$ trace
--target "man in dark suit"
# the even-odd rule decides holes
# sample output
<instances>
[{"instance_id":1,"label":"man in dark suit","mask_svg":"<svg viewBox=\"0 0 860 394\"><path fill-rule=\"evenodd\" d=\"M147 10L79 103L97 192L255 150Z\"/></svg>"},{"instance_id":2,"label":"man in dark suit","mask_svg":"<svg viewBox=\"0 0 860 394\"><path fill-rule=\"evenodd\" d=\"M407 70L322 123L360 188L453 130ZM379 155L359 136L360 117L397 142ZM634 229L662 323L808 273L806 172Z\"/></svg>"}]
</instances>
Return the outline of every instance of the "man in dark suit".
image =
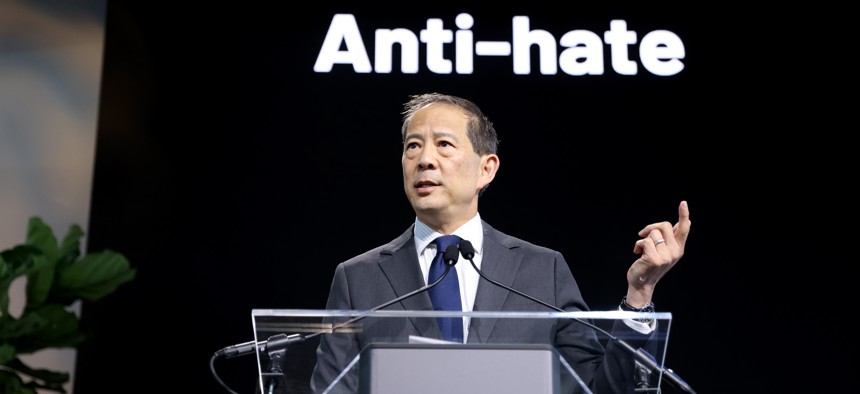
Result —
<instances>
[{"instance_id":1,"label":"man in dark suit","mask_svg":"<svg viewBox=\"0 0 860 394\"><path fill-rule=\"evenodd\" d=\"M493 180L501 164L496 153L498 141L493 125L474 103L461 97L432 93L411 97L404 107L402 168L405 193L416 214L416 221L398 238L337 265L326 309L351 310L369 310L414 291L432 282L431 265L437 252L434 240L439 236L452 234L470 242L475 250L473 261L484 274L500 283L567 311L589 311L564 257L559 252L504 234L483 221L478 212L478 197ZM522 342L553 344L586 385L595 393L633 393L633 364L628 355L610 343L604 348L593 329L570 320L535 319L526 321L509 319L463 319L463 341L467 343L490 343L510 337ZM624 310L654 311L651 302L655 285L681 258L691 225L687 203L681 201L678 223L661 222L647 225L640 232L633 251L639 255L627 272L628 289L622 303ZM401 323L366 323L360 333L348 335L335 334L321 337L312 383L317 391L322 390L375 338L415 335L438 338L441 330L432 322L413 321ZM451 269L459 294L462 311L549 311L547 307L485 281L470 265L460 264ZM635 346L645 345L656 323L625 320L615 322L611 332L631 339ZM434 310L434 305L426 291L386 307L398 310ZM338 385L353 390L357 387L356 376L346 376Z\"/></svg>"}]
</instances>

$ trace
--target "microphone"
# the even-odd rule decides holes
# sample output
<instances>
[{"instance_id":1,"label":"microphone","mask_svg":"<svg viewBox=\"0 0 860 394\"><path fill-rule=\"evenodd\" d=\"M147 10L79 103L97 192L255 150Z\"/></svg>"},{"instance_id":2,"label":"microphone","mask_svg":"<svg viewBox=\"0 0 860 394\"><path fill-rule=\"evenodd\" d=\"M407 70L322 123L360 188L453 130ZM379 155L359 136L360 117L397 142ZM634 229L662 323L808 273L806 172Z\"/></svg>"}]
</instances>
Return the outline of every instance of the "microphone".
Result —
<instances>
[{"instance_id":1,"label":"microphone","mask_svg":"<svg viewBox=\"0 0 860 394\"><path fill-rule=\"evenodd\" d=\"M685 393L692 394L696 394L694 390L682 379L669 369L657 363L655 358L643 349L634 349L630 344L599 327L580 319L574 318L572 319L604 334L628 353L638 362L652 374L662 372L663 376L674 386ZM464 258L470 261L473 267L482 278L493 284L531 300L548 308L560 312L568 312L558 307L550 304L503 284L486 276L476 265L473 259L476 252L470 241L466 240L462 240L459 244L459 248Z\"/></svg>"},{"instance_id":2,"label":"microphone","mask_svg":"<svg viewBox=\"0 0 860 394\"><path fill-rule=\"evenodd\" d=\"M318 332L305 336L301 334L293 334L288 336L284 334L273 335L264 341L250 341L226 347L215 352L214 358L231 358L254 353L259 350L261 352L279 350L330 331L335 331L342 327L363 319L367 315L361 315L337 325L328 330ZM456 245L451 245L444 251L443 260L446 264L445 270L439 278L433 282L420 288L377 306L367 312L376 311L430 289L442 281L459 259L460 251Z\"/></svg>"},{"instance_id":3,"label":"microphone","mask_svg":"<svg viewBox=\"0 0 860 394\"><path fill-rule=\"evenodd\" d=\"M302 342L306 338L298 334L288 335L282 334L278 334L269 337L267 340L258 342L256 341L251 341L226 347L215 352L215 358L231 358L253 353L256 351L262 352L279 350L285 348L294 343Z\"/></svg>"}]
</instances>

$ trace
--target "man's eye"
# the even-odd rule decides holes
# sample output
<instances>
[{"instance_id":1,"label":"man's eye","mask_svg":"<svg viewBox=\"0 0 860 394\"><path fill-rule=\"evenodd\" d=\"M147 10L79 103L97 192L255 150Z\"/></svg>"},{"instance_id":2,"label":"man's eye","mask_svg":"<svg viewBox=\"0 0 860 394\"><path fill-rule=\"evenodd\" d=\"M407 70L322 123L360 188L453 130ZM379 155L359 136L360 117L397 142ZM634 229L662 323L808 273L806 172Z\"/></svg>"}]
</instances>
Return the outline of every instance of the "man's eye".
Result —
<instances>
[{"instance_id":1,"label":"man's eye","mask_svg":"<svg viewBox=\"0 0 860 394\"><path fill-rule=\"evenodd\" d=\"M418 148L418 144L414 142L409 142L411 143L407 143L405 147L406 150Z\"/></svg>"},{"instance_id":2,"label":"man's eye","mask_svg":"<svg viewBox=\"0 0 860 394\"><path fill-rule=\"evenodd\" d=\"M439 144L439 146L444 147L448 147L453 146L450 142L446 141L440 141Z\"/></svg>"}]
</instances>

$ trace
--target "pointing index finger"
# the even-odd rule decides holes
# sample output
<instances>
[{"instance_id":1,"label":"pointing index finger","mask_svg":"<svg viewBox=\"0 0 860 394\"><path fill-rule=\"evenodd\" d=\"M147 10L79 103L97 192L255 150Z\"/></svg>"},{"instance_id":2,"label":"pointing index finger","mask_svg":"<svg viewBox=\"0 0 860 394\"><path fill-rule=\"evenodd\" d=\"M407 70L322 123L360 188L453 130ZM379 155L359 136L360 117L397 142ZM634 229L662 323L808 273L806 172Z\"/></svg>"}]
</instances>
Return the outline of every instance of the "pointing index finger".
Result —
<instances>
[{"instance_id":1,"label":"pointing index finger","mask_svg":"<svg viewBox=\"0 0 860 394\"><path fill-rule=\"evenodd\" d=\"M688 204L686 200L680 202L678 210L679 216L679 220L674 227L674 231L676 236L682 244L686 241L688 235L691 227L690 212Z\"/></svg>"}]
</instances>

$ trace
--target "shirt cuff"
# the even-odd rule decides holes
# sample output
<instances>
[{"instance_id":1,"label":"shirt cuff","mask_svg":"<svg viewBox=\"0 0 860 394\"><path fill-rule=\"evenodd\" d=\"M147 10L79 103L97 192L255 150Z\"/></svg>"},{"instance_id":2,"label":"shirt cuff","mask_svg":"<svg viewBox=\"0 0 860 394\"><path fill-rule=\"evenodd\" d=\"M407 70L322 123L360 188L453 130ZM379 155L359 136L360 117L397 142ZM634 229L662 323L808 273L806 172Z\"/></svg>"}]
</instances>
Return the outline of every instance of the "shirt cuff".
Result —
<instances>
[{"instance_id":1,"label":"shirt cuff","mask_svg":"<svg viewBox=\"0 0 860 394\"><path fill-rule=\"evenodd\" d=\"M627 326L636 331L642 334L650 334L656 329L656 325L657 319L654 319L647 323L640 322L632 319L624 319L623 321ZM618 310L623 311L619 306Z\"/></svg>"}]
</instances>

